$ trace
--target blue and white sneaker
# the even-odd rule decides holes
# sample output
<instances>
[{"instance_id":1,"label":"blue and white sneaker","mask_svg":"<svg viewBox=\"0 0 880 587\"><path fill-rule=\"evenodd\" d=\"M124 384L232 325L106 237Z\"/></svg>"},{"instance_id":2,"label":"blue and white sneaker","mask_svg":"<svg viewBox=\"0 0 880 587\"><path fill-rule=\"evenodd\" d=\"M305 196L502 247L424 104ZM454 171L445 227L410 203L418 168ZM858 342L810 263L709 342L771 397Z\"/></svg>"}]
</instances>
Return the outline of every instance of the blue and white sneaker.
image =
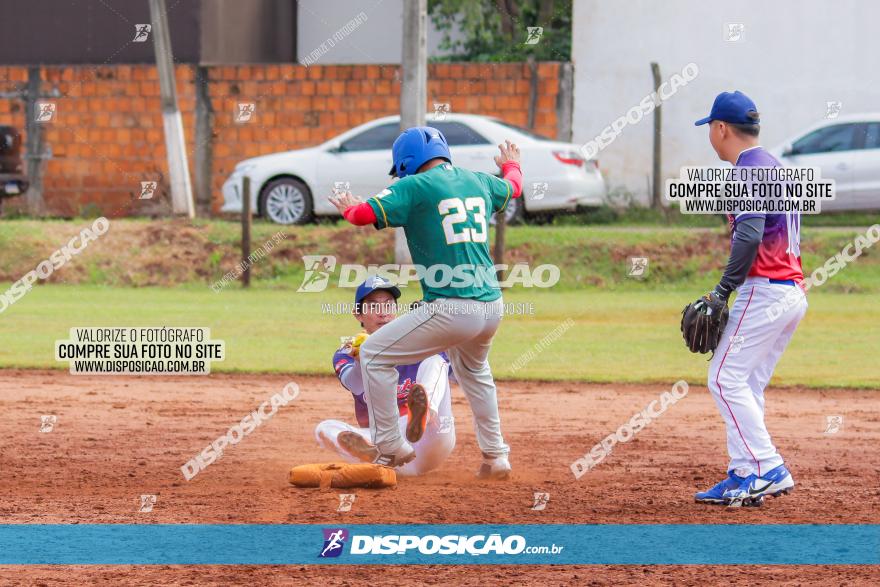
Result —
<instances>
[{"instance_id":1,"label":"blue and white sneaker","mask_svg":"<svg viewBox=\"0 0 880 587\"><path fill-rule=\"evenodd\" d=\"M721 505L725 504L724 493L729 490L738 488L745 479L737 475L732 470L728 472L728 476L717 484L708 490L696 493L694 497L696 502L714 505Z\"/></svg>"},{"instance_id":2,"label":"blue and white sneaker","mask_svg":"<svg viewBox=\"0 0 880 587\"><path fill-rule=\"evenodd\" d=\"M728 507L735 507L755 505L760 505L766 495L774 497L784 494L788 494L793 488L795 484L791 474L783 464L760 476L752 474L745 478L738 487L724 492L723 497Z\"/></svg>"}]
</instances>

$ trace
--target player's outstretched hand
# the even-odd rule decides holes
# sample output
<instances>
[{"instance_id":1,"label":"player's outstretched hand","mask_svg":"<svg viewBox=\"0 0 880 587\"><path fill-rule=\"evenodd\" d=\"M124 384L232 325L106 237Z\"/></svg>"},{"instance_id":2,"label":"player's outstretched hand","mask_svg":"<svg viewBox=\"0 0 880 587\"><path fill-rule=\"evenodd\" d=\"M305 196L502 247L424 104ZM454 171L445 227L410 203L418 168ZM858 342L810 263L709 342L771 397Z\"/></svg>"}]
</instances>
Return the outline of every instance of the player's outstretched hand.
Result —
<instances>
[{"instance_id":1,"label":"player's outstretched hand","mask_svg":"<svg viewBox=\"0 0 880 587\"><path fill-rule=\"evenodd\" d=\"M510 161L520 163L520 152L518 146L508 140L506 140L504 144L497 145L500 151L500 155L495 156L495 161L500 169L504 163Z\"/></svg>"},{"instance_id":2,"label":"player's outstretched hand","mask_svg":"<svg viewBox=\"0 0 880 587\"><path fill-rule=\"evenodd\" d=\"M329 196L330 201L342 215L348 207L362 203L362 200L348 191L341 191Z\"/></svg>"}]
</instances>

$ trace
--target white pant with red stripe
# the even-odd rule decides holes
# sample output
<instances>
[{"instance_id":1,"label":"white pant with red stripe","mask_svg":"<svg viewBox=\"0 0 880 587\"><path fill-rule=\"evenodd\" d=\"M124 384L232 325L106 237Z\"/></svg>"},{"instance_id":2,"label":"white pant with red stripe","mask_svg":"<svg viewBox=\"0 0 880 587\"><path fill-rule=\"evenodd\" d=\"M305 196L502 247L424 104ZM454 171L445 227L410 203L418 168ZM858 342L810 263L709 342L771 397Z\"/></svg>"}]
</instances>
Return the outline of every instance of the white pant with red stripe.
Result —
<instances>
[{"instance_id":1,"label":"white pant with red stripe","mask_svg":"<svg viewBox=\"0 0 880 587\"><path fill-rule=\"evenodd\" d=\"M766 278L750 276L738 290L738 295L731 309L728 324L709 367L708 386L726 423L728 451L731 459L728 469L743 477L753 473L759 476L782 464L783 460L773 443L766 428L764 416L764 391L780 358L807 309L806 297L797 285L773 284Z\"/></svg>"}]
</instances>

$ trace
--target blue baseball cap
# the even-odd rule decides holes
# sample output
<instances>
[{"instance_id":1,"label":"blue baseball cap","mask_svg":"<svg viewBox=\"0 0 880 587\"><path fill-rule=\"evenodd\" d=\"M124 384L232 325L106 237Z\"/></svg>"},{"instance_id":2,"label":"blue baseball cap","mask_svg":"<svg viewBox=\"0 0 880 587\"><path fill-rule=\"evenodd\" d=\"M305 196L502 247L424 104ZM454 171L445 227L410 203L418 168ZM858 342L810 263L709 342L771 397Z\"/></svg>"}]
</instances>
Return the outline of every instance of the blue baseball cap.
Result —
<instances>
[{"instance_id":1,"label":"blue baseball cap","mask_svg":"<svg viewBox=\"0 0 880 587\"><path fill-rule=\"evenodd\" d=\"M754 102L747 96L738 90L733 92L723 92L718 95L714 102L709 116L696 121L694 125L698 126L708 123L713 120L717 120L737 124L760 124L759 118L750 118L748 114L750 112L757 114L757 108Z\"/></svg>"},{"instance_id":2,"label":"blue baseball cap","mask_svg":"<svg viewBox=\"0 0 880 587\"><path fill-rule=\"evenodd\" d=\"M379 276L371 276L357 288L355 298L355 303L360 304L368 295L377 290L382 289L388 290L393 296L396 301L401 295L400 289L386 279Z\"/></svg>"}]
</instances>

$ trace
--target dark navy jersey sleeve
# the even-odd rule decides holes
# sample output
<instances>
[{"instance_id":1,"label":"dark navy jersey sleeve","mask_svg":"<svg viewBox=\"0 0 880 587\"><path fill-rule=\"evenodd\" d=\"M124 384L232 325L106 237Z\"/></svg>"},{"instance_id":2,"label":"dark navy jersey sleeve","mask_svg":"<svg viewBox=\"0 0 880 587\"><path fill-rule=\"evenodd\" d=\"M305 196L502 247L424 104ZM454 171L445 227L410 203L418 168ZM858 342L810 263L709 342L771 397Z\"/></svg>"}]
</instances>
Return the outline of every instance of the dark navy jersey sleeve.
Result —
<instances>
[{"instance_id":1,"label":"dark navy jersey sleeve","mask_svg":"<svg viewBox=\"0 0 880 587\"><path fill-rule=\"evenodd\" d=\"M763 215L755 215L741 220L735 224L734 231L729 259L720 282L714 289L723 299L727 299L734 290L743 284L756 258L764 230L765 221Z\"/></svg>"}]
</instances>

